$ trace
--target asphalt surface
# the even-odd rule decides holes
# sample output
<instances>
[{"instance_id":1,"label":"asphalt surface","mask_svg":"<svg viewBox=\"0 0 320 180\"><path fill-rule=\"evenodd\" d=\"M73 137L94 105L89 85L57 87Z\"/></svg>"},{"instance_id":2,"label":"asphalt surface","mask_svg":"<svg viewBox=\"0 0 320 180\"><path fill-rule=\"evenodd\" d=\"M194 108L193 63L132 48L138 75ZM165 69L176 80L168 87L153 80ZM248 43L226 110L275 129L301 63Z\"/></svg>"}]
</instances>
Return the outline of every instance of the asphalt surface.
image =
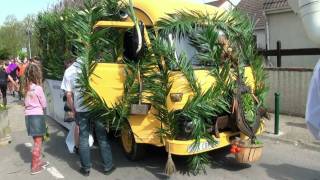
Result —
<instances>
[{"instance_id":1,"label":"asphalt surface","mask_svg":"<svg viewBox=\"0 0 320 180\"><path fill-rule=\"evenodd\" d=\"M89 177L83 177L78 171L80 164L78 155L68 153L65 143L65 138L67 134L66 130L53 121L48 121L51 137L50 141L43 144L43 153L44 159L50 162L50 166L42 173L35 175L30 175L30 169L32 138L27 136L24 126L23 107L16 104L12 104L9 114L12 131L12 143L6 146L0 147L0 180L44 180L65 179L69 180L80 179L94 179L98 180L102 179L119 180L134 180L173 179L183 180L192 179L213 179L217 180L224 179L243 179L262 180L267 179L292 180L313 180L320 179L320 153L316 151L300 146L266 138L262 138L264 145L263 154L261 160L253 164L238 164L227 148L219 150L212 151L211 156L213 162L206 167L207 173L195 176L186 172L186 167L187 159L179 157L173 157L178 171L173 176L169 177L164 174L164 169L167 157L166 152L161 148L148 147L144 159L137 162L132 162L126 159L117 138L112 138L111 141L114 163L118 167L112 174L107 176L101 173L101 167L98 147L93 147L92 152L93 167Z\"/></svg>"}]
</instances>

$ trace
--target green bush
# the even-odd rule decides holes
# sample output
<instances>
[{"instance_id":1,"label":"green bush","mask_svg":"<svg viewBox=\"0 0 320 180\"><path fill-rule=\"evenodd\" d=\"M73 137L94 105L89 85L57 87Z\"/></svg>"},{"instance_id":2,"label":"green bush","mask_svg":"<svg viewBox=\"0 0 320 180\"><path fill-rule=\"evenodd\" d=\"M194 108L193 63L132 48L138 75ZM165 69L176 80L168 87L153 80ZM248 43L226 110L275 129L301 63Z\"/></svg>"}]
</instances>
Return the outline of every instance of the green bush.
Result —
<instances>
[{"instance_id":1,"label":"green bush","mask_svg":"<svg viewBox=\"0 0 320 180\"><path fill-rule=\"evenodd\" d=\"M0 49L0 60L7 60L9 58L10 54L8 50L9 49L2 48L4 49Z\"/></svg>"},{"instance_id":2,"label":"green bush","mask_svg":"<svg viewBox=\"0 0 320 180\"><path fill-rule=\"evenodd\" d=\"M39 14L35 23L35 29L40 49L40 58L42 61L44 69L44 77L51 79L61 80L63 75L64 69L64 61L71 57L70 54L70 49L71 45L70 41L70 36L64 27L68 27L68 16L71 11L67 9L61 12L50 11Z\"/></svg>"},{"instance_id":3,"label":"green bush","mask_svg":"<svg viewBox=\"0 0 320 180\"><path fill-rule=\"evenodd\" d=\"M18 54L18 56L20 60L24 60L27 56L27 53L22 51L19 51Z\"/></svg>"}]
</instances>

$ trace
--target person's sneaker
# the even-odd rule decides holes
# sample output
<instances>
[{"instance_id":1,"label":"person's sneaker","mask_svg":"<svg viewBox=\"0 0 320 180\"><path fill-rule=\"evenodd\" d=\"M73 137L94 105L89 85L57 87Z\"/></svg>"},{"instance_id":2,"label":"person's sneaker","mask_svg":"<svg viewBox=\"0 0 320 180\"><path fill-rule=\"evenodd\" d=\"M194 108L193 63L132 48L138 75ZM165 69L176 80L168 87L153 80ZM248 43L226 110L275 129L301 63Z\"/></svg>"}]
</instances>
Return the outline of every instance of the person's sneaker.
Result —
<instances>
[{"instance_id":1,"label":"person's sneaker","mask_svg":"<svg viewBox=\"0 0 320 180\"><path fill-rule=\"evenodd\" d=\"M89 176L90 174L90 170L87 170L83 168L80 168L79 172L84 176Z\"/></svg>"},{"instance_id":2,"label":"person's sneaker","mask_svg":"<svg viewBox=\"0 0 320 180\"><path fill-rule=\"evenodd\" d=\"M110 168L112 169L106 170L104 170L104 174L106 175L110 175L116 168L114 165Z\"/></svg>"},{"instance_id":3,"label":"person's sneaker","mask_svg":"<svg viewBox=\"0 0 320 180\"><path fill-rule=\"evenodd\" d=\"M42 161L44 162L41 162L40 166L44 168L48 166L50 163L46 161Z\"/></svg>"},{"instance_id":4,"label":"person's sneaker","mask_svg":"<svg viewBox=\"0 0 320 180\"><path fill-rule=\"evenodd\" d=\"M43 171L45 169L43 167L39 166L39 167L32 169L31 170L31 175L34 175L39 173Z\"/></svg>"}]
</instances>

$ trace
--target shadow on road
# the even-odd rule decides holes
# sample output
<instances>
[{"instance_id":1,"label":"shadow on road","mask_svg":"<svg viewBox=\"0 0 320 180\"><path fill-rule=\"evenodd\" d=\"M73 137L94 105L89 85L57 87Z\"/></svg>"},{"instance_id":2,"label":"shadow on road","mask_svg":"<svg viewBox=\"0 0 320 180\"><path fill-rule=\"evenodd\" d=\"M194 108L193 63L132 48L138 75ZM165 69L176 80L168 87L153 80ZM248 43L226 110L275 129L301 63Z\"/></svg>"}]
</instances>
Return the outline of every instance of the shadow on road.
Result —
<instances>
[{"instance_id":1,"label":"shadow on road","mask_svg":"<svg viewBox=\"0 0 320 180\"><path fill-rule=\"evenodd\" d=\"M112 139L111 145L112 147L114 159L116 166L121 168L122 167L138 167L143 168L151 173L155 176L160 179L164 179L168 176L164 173L164 169L167 158L167 154L163 148L159 148L151 146L146 146L146 152L144 158L138 161L131 161L126 158L123 151L119 140L117 139ZM99 153L94 153L97 154Z\"/></svg>"},{"instance_id":2,"label":"shadow on road","mask_svg":"<svg viewBox=\"0 0 320 180\"><path fill-rule=\"evenodd\" d=\"M320 145L320 142L313 142L313 144L318 145Z\"/></svg>"},{"instance_id":3,"label":"shadow on road","mask_svg":"<svg viewBox=\"0 0 320 180\"><path fill-rule=\"evenodd\" d=\"M78 171L80 166L79 163L79 159L77 155L75 154L70 154L65 143L66 131L64 130L58 130L53 133L50 133L50 141L44 144L44 153L50 154L52 156L59 160L64 161L68 164L70 168L76 171Z\"/></svg>"},{"instance_id":4,"label":"shadow on road","mask_svg":"<svg viewBox=\"0 0 320 180\"><path fill-rule=\"evenodd\" d=\"M306 123L302 122L304 123L287 122L286 125L296 127L307 129L307 127Z\"/></svg>"},{"instance_id":5,"label":"shadow on road","mask_svg":"<svg viewBox=\"0 0 320 180\"><path fill-rule=\"evenodd\" d=\"M211 152L210 153L212 160L211 168L217 169L220 168L231 171L238 171L249 168L252 166L249 164L244 164L238 163L235 159L234 155L230 154L230 146L228 146Z\"/></svg>"},{"instance_id":6,"label":"shadow on road","mask_svg":"<svg viewBox=\"0 0 320 180\"><path fill-rule=\"evenodd\" d=\"M122 148L117 138L111 137L113 138L109 138L112 149L114 163L118 168L125 167L140 167L145 169L155 175L158 179L163 179L167 177L164 173L164 169L167 158L166 153L163 148L148 147L144 159L139 161L133 162L128 160L123 153ZM70 154L65 143L65 139L68 131L58 125L50 123L49 129L52 129L52 125L54 130L50 132L50 141L44 144L43 148L44 153L49 154L60 161L65 161L69 166L72 170L77 171L80 169L80 162L78 154ZM102 166L101 162L100 153L98 147L94 146L91 150L92 168L98 171L102 172ZM30 149L24 149L24 145L20 145L17 151L24 153L20 153L22 158L26 160L29 159L30 163ZM96 145L99 143L94 143Z\"/></svg>"},{"instance_id":7,"label":"shadow on road","mask_svg":"<svg viewBox=\"0 0 320 180\"><path fill-rule=\"evenodd\" d=\"M264 164L260 164L260 166L266 168L266 171L268 174L272 179L285 180L290 179L294 180L309 179L315 179L313 180L319 179L319 177L320 171L318 171L297 166L289 164L284 164L276 165L268 164L262 163Z\"/></svg>"},{"instance_id":8,"label":"shadow on road","mask_svg":"<svg viewBox=\"0 0 320 180\"><path fill-rule=\"evenodd\" d=\"M114 163L118 168L126 167L130 167L134 168L137 167L142 168L153 174L155 176L160 179L167 179L168 177L164 172L165 166L167 159L167 154L164 148L160 148L152 146L146 146L146 153L143 160L133 162L127 159L124 154L119 140L117 138L111 137L110 140L113 155ZM67 149L65 142L67 131L55 123L50 122L48 126L52 129L50 132L50 141L45 143L44 142L43 150L45 154L49 154L60 161L65 161L73 171L78 171L80 167L79 155L75 154L70 154ZM247 164L241 164L237 163L232 155L229 154L230 146L225 148L219 149L211 152L209 157L212 161L208 168L212 168L216 169L220 168L225 169L231 171L239 171L251 167L251 165ZM188 169L187 165L189 161L187 156L172 156L179 174L186 174L190 176L194 176ZM91 150L92 164L92 168L97 170L101 172L102 170L101 160L98 147L94 146ZM16 149L20 154L21 158L26 162L31 162L30 148L28 148L22 144L16 147Z\"/></svg>"},{"instance_id":9,"label":"shadow on road","mask_svg":"<svg viewBox=\"0 0 320 180\"><path fill-rule=\"evenodd\" d=\"M18 144L15 148L15 149L19 154L22 160L26 163L31 163L31 148L26 146L23 144Z\"/></svg>"}]
</instances>

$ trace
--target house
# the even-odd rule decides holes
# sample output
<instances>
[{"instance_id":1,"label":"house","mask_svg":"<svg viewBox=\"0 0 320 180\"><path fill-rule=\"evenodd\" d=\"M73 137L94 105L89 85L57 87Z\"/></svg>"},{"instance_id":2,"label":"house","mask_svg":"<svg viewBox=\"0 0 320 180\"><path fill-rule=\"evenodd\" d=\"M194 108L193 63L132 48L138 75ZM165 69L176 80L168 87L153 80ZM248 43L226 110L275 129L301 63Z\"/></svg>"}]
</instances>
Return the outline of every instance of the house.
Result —
<instances>
[{"instance_id":1,"label":"house","mask_svg":"<svg viewBox=\"0 0 320 180\"><path fill-rule=\"evenodd\" d=\"M290 6L287 0L265 0L263 7L266 18L266 37L268 49L276 49L276 42L281 40L281 48L286 49L316 48L320 48L308 38L303 26L302 21L298 14L296 14ZM309 68L313 68L320 57L320 56L283 56L282 59L282 67L292 67ZM275 57L271 57L269 63L274 66L276 65L276 61Z\"/></svg>"},{"instance_id":2,"label":"house","mask_svg":"<svg viewBox=\"0 0 320 180\"><path fill-rule=\"evenodd\" d=\"M236 5L236 8L241 11L248 14L254 23L255 22L254 34L256 38L257 48L260 49L265 49L266 47L266 36L265 17L263 11L263 4L265 0L242 0L239 2L234 2L233 5ZM220 8L229 9L230 9L230 5L229 1L225 0L219 0L208 3L209 4Z\"/></svg>"},{"instance_id":3,"label":"house","mask_svg":"<svg viewBox=\"0 0 320 180\"><path fill-rule=\"evenodd\" d=\"M252 20L255 24L254 30L254 34L256 38L257 48L260 49L265 49L266 47L266 18L263 11L263 5L265 0L241 0L239 4L238 4L236 8L241 11L247 13Z\"/></svg>"},{"instance_id":4,"label":"house","mask_svg":"<svg viewBox=\"0 0 320 180\"><path fill-rule=\"evenodd\" d=\"M281 49L292 49L315 48L320 48L308 38L303 26L302 21L298 14L296 14L290 6L287 0L241 0L239 4L235 7L239 10L244 12L248 14L251 19L256 22L254 30L254 35L256 36L257 44L258 49L276 49L277 41L281 41ZM282 56L282 67L290 67L309 68L313 68L320 57L320 56ZM268 66L275 67L276 65L276 57L269 57L267 61L266 60ZM220 0L213 2L207 3L218 7L222 7L226 0Z\"/></svg>"},{"instance_id":5,"label":"house","mask_svg":"<svg viewBox=\"0 0 320 180\"><path fill-rule=\"evenodd\" d=\"M237 6L238 9L248 14L256 23L254 31L254 35L256 35L258 48L276 49L277 41L281 41L281 49L288 49L320 48L307 37L301 18L292 10L298 7L291 7L287 0L242 0ZM286 114L304 116L305 110L305 104L307 97L309 82L312 75L312 70L320 56L282 56L282 67L286 67L283 69L271 68L267 68L266 71L268 75L267 84L269 91L266 98L266 105L271 112L274 111L274 93L280 93L280 99L281 105L280 112ZM272 67L276 67L276 57L269 57L266 61L266 65ZM216 2L211 4L219 7L222 5L218 2Z\"/></svg>"}]
</instances>

